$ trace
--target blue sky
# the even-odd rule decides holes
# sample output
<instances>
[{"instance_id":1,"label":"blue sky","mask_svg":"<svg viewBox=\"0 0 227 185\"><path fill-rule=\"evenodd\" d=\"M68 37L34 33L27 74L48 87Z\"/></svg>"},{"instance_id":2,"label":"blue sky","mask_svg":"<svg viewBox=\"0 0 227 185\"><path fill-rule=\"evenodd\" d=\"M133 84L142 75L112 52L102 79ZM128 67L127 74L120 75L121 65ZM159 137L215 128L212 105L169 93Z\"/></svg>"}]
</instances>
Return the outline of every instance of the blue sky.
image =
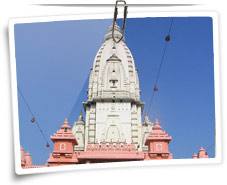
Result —
<instances>
[{"instance_id":1,"label":"blue sky","mask_svg":"<svg viewBox=\"0 0 227 185\"><path fill-rule=\"evenodd\" d=\"M28 23L15 25L15 39L17 74L18 85L26 98L40 125L43 129L48 138L58 129L65 117L68 117L72 125L82 108L82 101L86 100L87 78L95 56L102 42L108 26L112 24L112 20L92 20L60 21L45 23ZM173 28L171 32L171 41L168 45L158 85L159 90L154 99L150 116L152 120L159 119L163 128L174 138L169 147L175 158L191 158L192 152L197 152L200 146L204 146L207 150L210 157L215 157L215 131L213 57L212 18L206 17L179 17L174 19ZM164 39L168 31L171 18L133 18L127 19L126 34L126 42L134 57L138 70L141 89L141 99L148 105L160 61L165 41ZM33 162L37 164L45 163L49 155L49 150L44 146L46 144L36 126L30 122L31 116L20 95L19 98L20 141L24 148L32 154ZM52 141L49 142L52 150Z\"/></svg>"}]
</instances>

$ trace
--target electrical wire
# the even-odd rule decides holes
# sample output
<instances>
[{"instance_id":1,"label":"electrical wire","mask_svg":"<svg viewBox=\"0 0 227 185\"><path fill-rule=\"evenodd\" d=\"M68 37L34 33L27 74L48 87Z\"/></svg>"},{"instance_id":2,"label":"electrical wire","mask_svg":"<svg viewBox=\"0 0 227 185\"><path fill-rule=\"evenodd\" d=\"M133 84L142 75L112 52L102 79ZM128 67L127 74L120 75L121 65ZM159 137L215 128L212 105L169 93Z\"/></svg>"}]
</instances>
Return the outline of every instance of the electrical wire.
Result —
<instances>
[{"instance_id":1,"label":"electrical wire","mask_svg":"<svg viewBox=\"0 0 227 185\"><path fill-rule=\"evenodd\" d=\"M70 122L70 119L73 123L75 120L71 120L71 118L75 112L75 110L79 104L81 104L80 98L84 93L84 92L86 89L88 85L89 81L89 77L90 73L88 73L84 84L81 90L80 91L80 92L77 99L76 100L73 104L71 109L70 110L69 114L68 115L69 122ZM81 113L82 111L82 107L80 111ZM71 123L69 123L71 126L73 126L73 124L71 125Z\"/></svg>"},{"instance_id":2,"label":"electrical wire","mask_svg":"<svg viewBox=\"0 0 227 185\"><path fill-rule=\"evenodd\" d=\"M152 94L149 102L147 111L144 111L144 113L143 118L146 114L147 116L151 111L152 105L154 100L155 94L155 93L159 91L158 86L159 78L160 80L161 71L164 61L165 57L168 44L169 43L171 39L170 34L172 30L173 24L173 16L170 21L170 25L168 31L168 32L165 38L165 42L162 52L162 54L160 62L156 76L155 81L153 88Z\"/></svg>"},{"instance_id":3,"label":"electrical wire","mask_svg":"<svg viewBox=\"0 0 227 185\"><path fill-rule=\"evenodd\" d=\"M50 145L46 136L43 130L37 120L27 100L22 92L18 86L17 90L18 88L18 92L24 102L26 106L29 111L30 115L31 113L32 119L30 121L37 126L37 128L42 136L43 139L46 143L46 147L49 148L50 146Z\"/></svg>"}]
</instances>

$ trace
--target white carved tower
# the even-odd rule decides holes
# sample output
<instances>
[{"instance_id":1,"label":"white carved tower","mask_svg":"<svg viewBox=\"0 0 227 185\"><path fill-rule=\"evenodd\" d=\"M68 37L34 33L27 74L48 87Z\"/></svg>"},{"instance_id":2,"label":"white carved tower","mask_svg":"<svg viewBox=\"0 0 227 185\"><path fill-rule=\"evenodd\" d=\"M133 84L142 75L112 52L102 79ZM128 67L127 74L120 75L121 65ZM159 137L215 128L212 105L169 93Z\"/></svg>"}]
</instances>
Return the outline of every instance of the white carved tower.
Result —
<instances>
[{"instance_id":1,"label":"white carved tower","mask_svg":"<svg viewBox=\"0 0 227 185\"><path fill-rule=\"evenodd\" d=\"M84 104L86 114L85 125L85 148L88 143L113 142L121 142L132 143L138 146L138 150L142 150L142 124L141 115L143 104L140 99L140 89L138 76L133 57L129 49L126 44L124 38L118 43L114 43L112 36L112 25L104 37L104 41L94 60L93 67L90 74L87 100ZM116 24L114 34L115 38L120 38L122 34L120 29Z\"/></svg>"}]
</instances>

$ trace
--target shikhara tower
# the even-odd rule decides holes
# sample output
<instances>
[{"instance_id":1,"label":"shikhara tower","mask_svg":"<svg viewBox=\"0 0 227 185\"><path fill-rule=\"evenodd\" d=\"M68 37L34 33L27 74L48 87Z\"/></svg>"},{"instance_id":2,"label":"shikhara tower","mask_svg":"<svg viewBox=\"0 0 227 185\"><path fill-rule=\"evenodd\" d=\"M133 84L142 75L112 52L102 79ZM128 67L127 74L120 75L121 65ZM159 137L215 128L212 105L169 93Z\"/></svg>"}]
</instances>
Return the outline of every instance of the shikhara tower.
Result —
<instances>
[{"instance_id":1,"label":"shikhara tower","mask_svg":"<svg viewBox=\"0 0 227 185\"><path fill-rule=\"evenodd\" d=\"M84 144L85 148L88 143L113 142L123 142L135 144L139 150L142 150L143 142L142 123L141 114L143 106L143 103L140 98L140 90L138 74L132 54L126 44L124 38L119 43L115 43L112 38L112 25L108 30L104 38L104 41L97 53L94 60L93 66L90 73L87 102L84 102L84 107L86 115L85 121ZM116 25L114 27L114 34L115 38L120 38L122 35L120 28ZM77 127L77 123L76 125L73 127Z\"/></svg>"},{"instance_id":2,"label":"shikhara tower","mask_svg":"<svg viewBox=\"0 0 227 185\"><path fill-rule=\"evenodd\" d=\"M104 38L102 45L96 55L94 61L90 74L89 83L87 94L87 99L83 104L85 112L85 120L81 112L72 129L66 119L60 128L51 138L54 144L53 150L49 157L45 165L33 165L31 155L21 147L21 168L34 168L46 166L50 166L89 163L110 162L122 161L147 160L153 160L172 159L173 157L169 149L169 144L173 138L167 132L163 130L158 120L153 124L146 115L143 122L141 117L144 105L140 98L140 88L138 74L132 54L126 44L124 38L118 43L114 42L112 36L112 25L108 30ZM208 158L208 155L204 148L201 148L197 154L193 154L193 159ZM118 39L122 37L122 33L119 27L115 24L114 29L114 37Z\"/></svg>"}]
</instances>

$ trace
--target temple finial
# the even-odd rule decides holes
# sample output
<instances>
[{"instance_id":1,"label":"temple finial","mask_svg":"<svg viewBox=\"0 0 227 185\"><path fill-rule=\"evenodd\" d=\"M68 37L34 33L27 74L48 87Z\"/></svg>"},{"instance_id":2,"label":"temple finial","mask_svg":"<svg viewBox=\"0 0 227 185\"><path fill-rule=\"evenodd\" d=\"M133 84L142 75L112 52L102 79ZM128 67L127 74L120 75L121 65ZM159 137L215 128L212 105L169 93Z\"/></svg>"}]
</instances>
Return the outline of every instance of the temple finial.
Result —
<instances>
[{"instance_id":1,"label":"temple finial","mask_svg":"<svg viewBox=\"0 0 227 185\"><path fill-rule=\"evenodd\" d=\"M83 116L82 111L81 111L78 118L78 121L83 121Z\"/></svg>"},{"instance_id":2,"label":"temple finial","mask_svg":"<svg viewBox=\"0 0 227 185\"><path fill-rule=\"evenodd\" d=\"M155 124L158 125L160 125L160 122L158 118L155 119Z\"/></svg>"},{"instance_id":3,"label":"temple finial","mask_svg":"<svg viewBox=\"0 0 227 185\"><path fill-rule=\"evenodd\" d=\"M68 124L68 118L65 118L64 120L64 124Z\"/></svg>"},{"instance_id":4,"label":"temple finial","mask_svg":"<svg viewBox=\"0 0 227 185\"><path fill-rule=\"evenodd\" d=\"M64 122L61 127L62 129L69 128L70 128L70 127L67 117L66 119L65 117Z\"/></svg>"}]
</instances>

